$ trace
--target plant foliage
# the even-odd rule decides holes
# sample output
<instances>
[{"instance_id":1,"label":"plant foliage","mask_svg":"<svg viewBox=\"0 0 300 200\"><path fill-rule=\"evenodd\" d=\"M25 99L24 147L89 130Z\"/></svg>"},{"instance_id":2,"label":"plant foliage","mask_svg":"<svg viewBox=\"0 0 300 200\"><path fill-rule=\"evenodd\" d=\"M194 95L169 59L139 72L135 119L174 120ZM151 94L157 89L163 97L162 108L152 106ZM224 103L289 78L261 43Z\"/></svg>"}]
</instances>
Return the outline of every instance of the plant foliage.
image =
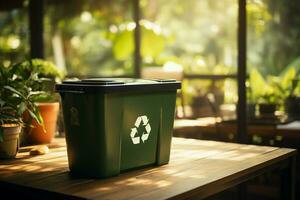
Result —
<instances>
[{"instance_id":1,"label":"plant foliage","mask_svg":"<svg viewBox=\"0 0 300 200\"><path fill-rule=\"evenodd\" d=\"M38 83L39 79L37 73L35 71L20 73L23 72L21 69L22 64L20 63L7 67L1 66L0 69L0 142L3 138L3 124L24 124L22 118L23 112L27 111L32 119L36 120L38 123L43 125L43 120L41 116L38 108L35 103L35 97L44 93L43 91L33 90L32 85ZM30 124L30 122L27 123Z\"/></svg>"}]
</instances>

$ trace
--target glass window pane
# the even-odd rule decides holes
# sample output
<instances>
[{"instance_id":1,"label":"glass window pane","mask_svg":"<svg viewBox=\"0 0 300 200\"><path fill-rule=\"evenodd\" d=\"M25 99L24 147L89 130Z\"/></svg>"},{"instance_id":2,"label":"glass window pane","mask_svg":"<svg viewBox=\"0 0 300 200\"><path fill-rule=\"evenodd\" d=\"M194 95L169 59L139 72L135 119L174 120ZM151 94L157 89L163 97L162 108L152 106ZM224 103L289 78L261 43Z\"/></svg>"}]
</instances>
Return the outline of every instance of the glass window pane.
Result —
<instances>
[{"instance_id":1,"label":"glass window pane","mask_svg":"<svg viewBox=\"0 0 300 200\"><path fill-rule=\"evenodd\" d=\"M247 37L248 53L247 58L248 70L250 77L248 87L248 100L250 103L267 104L273 104L273 108L277 105L275 115L273 109L265 113L263 107L259 105L257 114L261 117L269 115L279 117L286 117L283 111L295 113L297 108L297 98L300 93L299 77L300 63L300 4L299 0L271 0L248 0L247 5L247 16L248 18L247 31L248 39ZM287 101L289 98L293 98L291 102Z\"/></svg>"},{"instance_id":2,"label":"glass window pane","mask_svg":"<svg viewBox=\"0 0 300 200\"><path fill-rule=\"evenodd\" d=\"M53 59L57 64L66 68L69 75L100 76L108 76L133 75L133 53L134 49L133 36L133 32L135 25L132 21L132 6L129 0L101 1L92 0L88 1L77 0L71 3L69 1L56 2L52 5L50 0L47 6L45 19L46 39L46 53L47 57Z\"/></svg>"},{"instance_id":3,"label":"glass window pane","mask_svg":"<svg viewBox=\"0 0 300 200\"><path fill-rule=\"evenodd\" d=\"M237 0L231 0L214 1L206 0L186 0L188 1L175 0L171 2L166 0L141 0L142 13L143 13L141 24L144 29L142 32L142 53L144 66L163 66L168 65L168 68L182 66L186 73L203 74L224 74L231 73L236 71L237 43L236 33L237 27Z\"/></svg>"},{"instance_id":4,"label":"glass window pane","mask_svg":"<svg viewBox=\"0 0 300 200\"><path fill-rule=\"evenodd\" d=\"M191 78L185 75L223 75L236 73L237 66L237 0L231 0L214 1L208 0L186 0L188 1L175 0L171 2L166 0L141 0L142 18L141 23L142 33L141 52L143 60L142 73L142 77L159 78L173 78L183 80L183 97L186 117L198 118L196 117L218 116L222 115L223 104L233 104L237 101L236 90L236 81L233 79L227 79L195 77ZM183 102L179 98L178 102ZM225 111L226 115L230 112Z\"/></svg>"},{"instance_id":5,"label":"glass window pane","mask_svg":"<svg viewBox=\"0 0 300 200\"><path fill-rule=\"evenodd\" d=\"M8 66L12 62L19 62L23 60L29 53L29 46L28 23L28 19L27 8L21 8L17 9L3 11L0 12L0 61L4 66Z\"/></svg>"},{"instance_id":6,"label":"glass window pane","mask_svg":"<svg viewBox=\"0 0 300 200\"><path fill-rule=\"evenodd\" d=\"M269 74L276 75L280 74L287 67L294 62L298 61L300 63L300 18L300 4L298 0L291 0L287 1L283 0L248 0L247 5L248 27L248 69L256 68L265 75Z\"/></svg>"}]
</instances>

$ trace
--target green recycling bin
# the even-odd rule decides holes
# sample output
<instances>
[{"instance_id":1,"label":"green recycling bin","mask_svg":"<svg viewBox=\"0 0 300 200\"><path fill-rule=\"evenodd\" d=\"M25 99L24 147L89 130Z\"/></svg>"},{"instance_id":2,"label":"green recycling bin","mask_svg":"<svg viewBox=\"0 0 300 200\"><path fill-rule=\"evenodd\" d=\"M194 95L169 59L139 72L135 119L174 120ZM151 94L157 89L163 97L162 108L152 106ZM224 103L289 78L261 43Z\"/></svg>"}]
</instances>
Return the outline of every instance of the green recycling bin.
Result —
<instances>
[{"instance_id":1,"label":"green recycling bin","mask_svg":"<svg viewBox=\"0 0 300 200\"><path fill-rule=\"evenodd\" d=\"M102 178L117 175L125 171L146 166L167 164L169 160L176 99L176 90L181 88L181 83L175 80L153 80L122 78L106 79L98 78L73 81L66 81L56 85L56 89L60 94L62 98L62 104L64 119L69 167L71 172L85 176Z\"/></svg>"}]
</instances>

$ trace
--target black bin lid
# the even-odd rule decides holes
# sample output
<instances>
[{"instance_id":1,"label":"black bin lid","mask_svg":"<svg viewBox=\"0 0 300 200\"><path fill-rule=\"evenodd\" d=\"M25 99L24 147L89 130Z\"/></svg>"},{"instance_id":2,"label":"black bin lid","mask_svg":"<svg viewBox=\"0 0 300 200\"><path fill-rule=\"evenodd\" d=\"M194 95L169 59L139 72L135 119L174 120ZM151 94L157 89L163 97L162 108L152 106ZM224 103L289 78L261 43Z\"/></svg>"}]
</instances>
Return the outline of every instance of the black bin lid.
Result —
<instances>
[{"instance_id":1,"label":"black bin lid","mask_svg":"<svg viewBox=\"0 0 300 200\"><path fill-rule=\"evenodd\" d=\"M68 80L64 81L60 84L55 85L56 91L61 92L104 92L108 93L110 92L133 91L164 91L180 89L181 87L181 82L177 81L174 79L144 79L122 78L88 78L90 79L74 80Z\"/></svg>"}]
</instances>

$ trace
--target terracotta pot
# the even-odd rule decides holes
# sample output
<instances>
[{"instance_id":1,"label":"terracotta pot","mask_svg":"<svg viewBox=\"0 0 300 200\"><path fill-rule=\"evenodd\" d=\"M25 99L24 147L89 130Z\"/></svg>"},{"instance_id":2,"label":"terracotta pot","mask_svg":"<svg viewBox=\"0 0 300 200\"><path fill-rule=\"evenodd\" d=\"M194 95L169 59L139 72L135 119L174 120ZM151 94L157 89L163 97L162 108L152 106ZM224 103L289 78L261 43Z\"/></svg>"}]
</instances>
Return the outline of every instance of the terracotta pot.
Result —
<instances>
[{"instance_id":1,"label":"terracotta pot","mask_svg":"<svg viewBox=\"0 0 300 200\"><path fill-rule=\"evenodd\" d=\"M21 125L15 124L11 125L4 125L0 128L3 128L3 140L4 141L0 142L0 159L3 159L14 158L18 152L19 146L19 135L21 131Z\"/></svg>"},{"instance_id":2,"label":"terracotta pot","mask_svg":"<svg viewBox=\"0 0 300 200\"><path fill-rule=\"evenodd\" d=\"M51 103L38 103L38 106L40 110L41 115L44 121L44 123L45 133L42 126L38 124L34 119L31 125L35 126L33 128L29 127L26 128L23 134L25 144L44 144L51 143L52 140L54 136L56 129L57 120L59 108L59 104L58 102L55 102ZM24 117L26 121L27 118L28 120L28 114L27 112Z\"/></svg>"}]
</instances>

